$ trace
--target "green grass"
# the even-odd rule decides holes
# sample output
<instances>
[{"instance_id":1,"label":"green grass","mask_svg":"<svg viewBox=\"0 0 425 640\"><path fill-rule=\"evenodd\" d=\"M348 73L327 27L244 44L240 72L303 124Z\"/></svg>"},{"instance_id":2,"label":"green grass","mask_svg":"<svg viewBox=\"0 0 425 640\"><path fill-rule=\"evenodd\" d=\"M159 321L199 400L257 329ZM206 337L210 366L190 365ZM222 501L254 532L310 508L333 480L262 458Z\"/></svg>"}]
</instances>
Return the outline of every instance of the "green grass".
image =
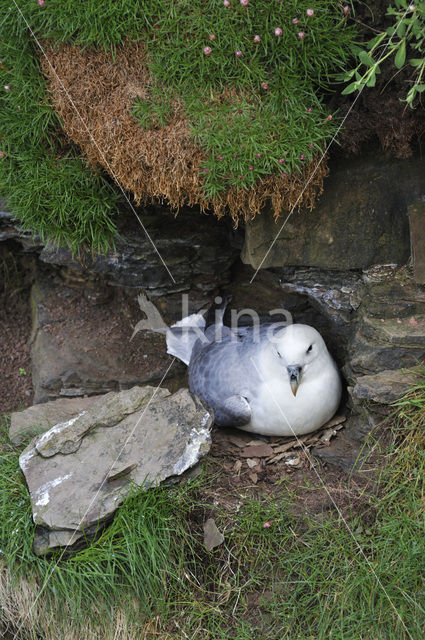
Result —
<instances>
[{"instance_id":1,"label":"green grass","mask_svg":"<svg viewBox=\"0 0 425 640\"><path fill-rule=\"evenodd\" d=\"M49 239L63 245L69 244L74 251L89 244L96 251L112 246L115 230L115 218L119 196L105 175L89 167L74 148L63 138L60 121L48 103L45 84L34 47L25 24L10 1L0 0L0 79L0 149L3 155L0 159L0 177L1 193L7 200L9 208L18 218L21 226L40 235L43 240Z\"/></svg>"},{"instance_id":2,"label":"green grass","mask_svg":"<svg viewBox=\"0 0 425 640\"><path fill-rule=\"evenodd\" d=\"M397 409L393 444L385 452L386 464L377 474L378 488L363 498L363 508L343 509L351 532L335 511L295 516L292 506L296 498L285 479L273 495L257 495L241 489L241 509L229 509L205 499L214 486L216 476L204 469L202 477L177 487L162 487L147 493L136 492L123 504L110 528L86 549L62 560L51 574L57 554L50 559L34 557L31 547L33 529L25 486L17 464L17 451L5 443L0 465L0 549L13 577L33 576L39 585L46 583L42 608L54 611L55 624L61 625L60 610L73 616L75 627L86 624L89 616L106 626L116 607L121 606L141 629L145 620L159 619L160 637L167 638L167 629L182 630L181 636L202 640L255 640L262 636L270 640L385 640L422 640L425 626L425 486L425 371L423 379ZM212 514L226 541L210 553L202 545L202 522ZM262 526L271 521L269 529Z\"/></svg>"}]
</instances>

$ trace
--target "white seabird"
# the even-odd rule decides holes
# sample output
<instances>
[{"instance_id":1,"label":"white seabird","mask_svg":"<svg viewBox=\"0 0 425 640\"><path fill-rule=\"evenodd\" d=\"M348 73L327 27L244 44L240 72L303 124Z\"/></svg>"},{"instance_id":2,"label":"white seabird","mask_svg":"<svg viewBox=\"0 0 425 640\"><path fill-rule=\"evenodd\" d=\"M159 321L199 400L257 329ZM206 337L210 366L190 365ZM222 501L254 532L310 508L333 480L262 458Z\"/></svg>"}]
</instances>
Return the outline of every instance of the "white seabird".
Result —
<instances>
[{"instance_id":1,"label":"white seabird","mask_svg":"<svg viewBox=\"0 0 425 640\"><path fill-rule=\"evenodd\" d=\"M216 425L237 427L246 431L272 436L289 436L306 434L319 428L329 420L337 410L341 396L341 381L336 365L328 351L323 339L317 330L310 326L302 324L294 324L282 328L278 325L268 324L256 329L252 327L240 329L235 333L220 323L205 328L205 320L202 314L192 314L167 330L167 351L189 365L189 388L214 410Z\"/></svg>"}]
</instances>

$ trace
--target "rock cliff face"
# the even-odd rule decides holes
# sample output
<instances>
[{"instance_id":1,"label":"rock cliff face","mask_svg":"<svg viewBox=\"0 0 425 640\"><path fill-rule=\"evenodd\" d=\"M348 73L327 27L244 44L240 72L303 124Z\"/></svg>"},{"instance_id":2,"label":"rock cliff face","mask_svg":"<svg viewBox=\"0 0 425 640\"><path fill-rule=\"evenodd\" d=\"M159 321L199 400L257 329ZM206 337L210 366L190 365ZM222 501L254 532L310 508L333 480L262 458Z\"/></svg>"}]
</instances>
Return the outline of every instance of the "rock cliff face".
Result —
<instances>
[{"instance_id":1,"label":"rock cliff face","mask_svg":"<svg viewBox=\"0 0 425 640\"><path fill-rule=\"evenodd\" d=\"M313 211L295 210L282 229L285 214L275 223L269 213L258 216L246 226L245 243L242 252L242 260L254 268L265 268L287 266L315 267L333 270L367 269L373 265L390 263L404 264L410 256L408 205L425 198L425 161L420 159L399 160L362 156L361 158L335 161L331 165L329 177L325 181L324 193Z\"/></svg>"}]
</instances>

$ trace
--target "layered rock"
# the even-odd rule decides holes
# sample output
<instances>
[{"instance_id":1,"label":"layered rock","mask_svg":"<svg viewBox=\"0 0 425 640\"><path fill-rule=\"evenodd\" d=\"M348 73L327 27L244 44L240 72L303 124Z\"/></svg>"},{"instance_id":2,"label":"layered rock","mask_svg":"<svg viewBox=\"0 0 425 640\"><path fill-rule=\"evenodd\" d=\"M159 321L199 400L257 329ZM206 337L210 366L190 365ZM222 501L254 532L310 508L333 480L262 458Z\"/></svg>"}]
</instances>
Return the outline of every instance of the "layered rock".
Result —
<instances>
[{"instance_id":1,"label":"layered rock","mask_svg":"<svg viewBox=\"0 0 425 640\"><path fill-rule=\"evenodd\" d=\"M396 160L370 154L357 159L334 160L330 167L330 176L326 179L324 193L313 211L295 210L284 225L285 213L275 224L270 213L266 212L247 224L242 260L254 268L264 268L288 266L311 267L334 270L353 269L367 269L373 265L390 263L404 264L410 256L409 222L407 212L409 204L425 198L425 161L418 157L407 160Z\"/></svg>"},{"instance_id":2,"label":"layered rock","mask_svg":"<svg viewBox=\"0 0 425 640\"><path fill-rule=\"evenodd\" d=\"M81 288L65 287L49 275L40 275L32 289L31 298L33 317L33 326L31 351L34 392L34 402L38 403L62 397L72 397L99 394L127 389L135 385L161 380L164 374L177 375L184 370L166 354L165 338L163 334L145 331L139 332L131 339L135 326L142 316L137 300L136 292L121 291L111 287L106 287L107 295L105 300L92 304ZM95 290L89 289L92 295Z\"/></svg>"}]
</instances>

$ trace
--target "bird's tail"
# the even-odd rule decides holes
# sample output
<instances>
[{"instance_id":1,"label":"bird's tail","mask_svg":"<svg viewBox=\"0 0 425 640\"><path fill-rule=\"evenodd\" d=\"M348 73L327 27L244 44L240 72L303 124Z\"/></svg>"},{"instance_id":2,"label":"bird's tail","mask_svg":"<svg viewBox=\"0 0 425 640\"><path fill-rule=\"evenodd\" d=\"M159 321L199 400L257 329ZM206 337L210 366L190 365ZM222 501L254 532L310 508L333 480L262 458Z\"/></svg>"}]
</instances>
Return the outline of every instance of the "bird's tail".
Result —
<instances>
[{"instance_id":1,"label":"bird's tail","mask_svg":"<svg viewBox=\"0 0 425 640\"><path fill-rule=\"evenodd\" d=\"M213 305L207 310L187 316L170 327L166 332L167 353L175 356L188 365L190 360L193 348L198 338L212 340L216 340L217 330L221 337L224 333L223 320L224 312L232 297L230 294L225 296L216 298Z\"/></svg>"},{"instance_id":2,"label":"bird's tail","mask_svg":"<svg viewBox=\"0 0 425 640\"><path fill-rule=\"evenodd\" d=\"M170 327L166 333L167 353L177 357L188 365L195 342L204 332L206 322L203 313L196 313L188 316L179 321Z\"/></svg>"}]
</instances>

